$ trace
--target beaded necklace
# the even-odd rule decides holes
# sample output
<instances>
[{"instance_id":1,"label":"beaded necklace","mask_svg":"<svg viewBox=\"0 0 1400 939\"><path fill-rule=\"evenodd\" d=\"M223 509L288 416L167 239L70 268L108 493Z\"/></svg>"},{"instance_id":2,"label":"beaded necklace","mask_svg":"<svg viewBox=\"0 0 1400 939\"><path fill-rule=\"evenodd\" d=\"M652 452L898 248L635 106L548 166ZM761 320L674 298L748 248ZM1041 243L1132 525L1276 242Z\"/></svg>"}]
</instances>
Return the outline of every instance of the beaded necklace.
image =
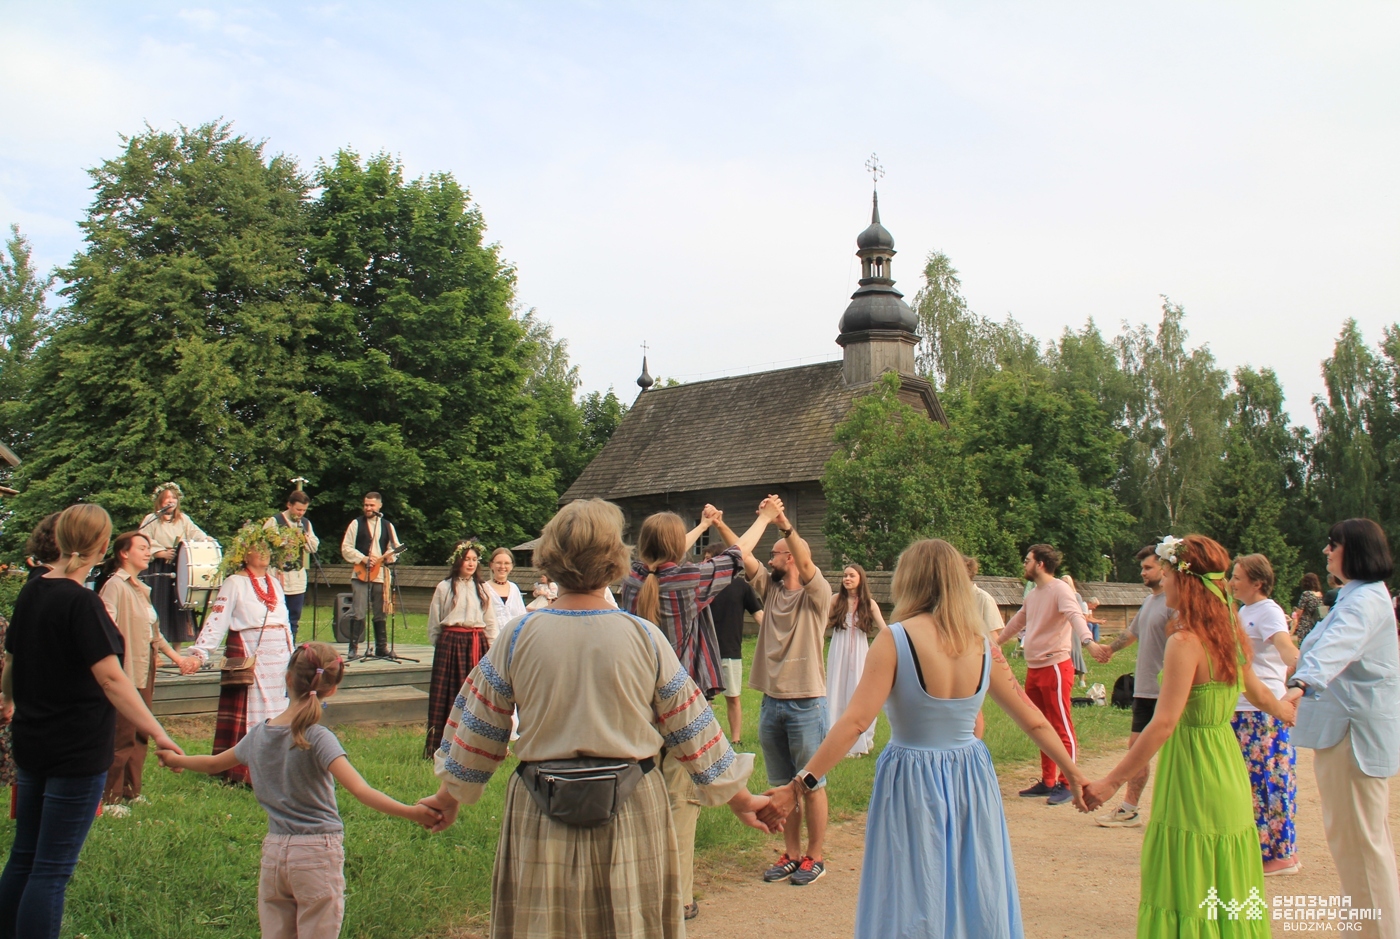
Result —
<instances>
[{"instance_id":1,"label":"beaded necklace","mask_svg":"<svg viewBox=\"0 0 1400 939\"><path fill-rule=\"evenodd\" d=\"M264 575L265 589L259 585L256 577L249 572L247 575L257 599L271 612L275 610L277 605L277 598L275 589L270 575Z\"/></svg>"}]
</instances>

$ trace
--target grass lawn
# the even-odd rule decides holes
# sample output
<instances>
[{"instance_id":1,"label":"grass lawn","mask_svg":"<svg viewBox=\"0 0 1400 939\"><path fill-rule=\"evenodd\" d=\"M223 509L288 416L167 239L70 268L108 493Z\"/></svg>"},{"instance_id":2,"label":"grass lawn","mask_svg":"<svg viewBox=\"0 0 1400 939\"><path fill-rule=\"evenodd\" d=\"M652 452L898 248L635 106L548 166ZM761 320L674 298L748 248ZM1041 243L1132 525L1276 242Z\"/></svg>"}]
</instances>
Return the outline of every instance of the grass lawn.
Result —
<instances>
[{"instance_id":1,"label":"grass lawn","mask_svg":"<svg viewBox=\"0 0 1400 939\"><path fill-rule=\"evenodd\" d=\"M150 805L137 805L128 819L97 819L69 890L64 937L257 937L256 885L266 817L250 793L193 773L176 775L160 769L151 756L144 789ZM490 881L505 786L513 760L499 771L477 806L464 807L454 828L434 837L402 821L375 813L342 792L339 802L346 827L347 904L343 936L382 939L443 936L453 927L483 920L489 908ZM421 757L422 730L398 725L337 729L352 762L371 784L408 803L436 788L429 766ZM777 840L744 827L722 808L701 813L696 850L708 862L737 867L766 865ZM1036 749L994 704L987 702L987 741L1000 771L1019 784L1035 775ZM833 818L851 817L865 809L877 762L874 756L843 761L828 777ZM1074 717L1086 752L1125 742L1130 712L1109 708L1075 708ZM191 752L208 753L213 721L171 726L175 738ZM757 750L758 694L748 689L744 695L744 748ZM1101 681L1110 688L1117 675L1132 668L1130 657L1105 666L1091 662L1090 681ZM760 752L750 789L761 791L768 786ZM0 849L8 849L14 823L0 820ZM887 743L890 728L882 715L877 726L876 748ZM415 618L419 636L399 641L422 641L423 617ZM754 642L747 641L744 654L751 661ZM1013 665L1023 677L1024 663L1013 657Z\"/></svg>"}]
</instances>

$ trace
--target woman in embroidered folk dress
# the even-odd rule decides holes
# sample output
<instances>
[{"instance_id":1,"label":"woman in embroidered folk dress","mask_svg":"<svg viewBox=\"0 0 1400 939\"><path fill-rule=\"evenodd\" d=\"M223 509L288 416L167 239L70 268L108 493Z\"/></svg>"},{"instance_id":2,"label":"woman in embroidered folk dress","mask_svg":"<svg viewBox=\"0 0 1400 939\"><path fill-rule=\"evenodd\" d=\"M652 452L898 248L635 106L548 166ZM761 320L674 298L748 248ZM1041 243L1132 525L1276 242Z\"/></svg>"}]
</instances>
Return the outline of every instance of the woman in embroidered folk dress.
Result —
<instances>
[{"instance_id":1,"label":"woman in embroidered folk dress","mask_svg":"<svg viewBox=\"0 0 1400 939\"><path fill-rule=\"evenodd\" d=\"M443 729L458 692L467 676L485 654L497 636L498 627L490 592L482 582L480 563L482 546L469 542L460 542L449 560L450 575L437 585L428 612L427 632L429 642L434 648L428 707L428 721L424 757L431 760L442 741Z\"/></svg>"},{"instance_id":2,"label":"woman in embroidered folk dress","mask_svg":"<svg viewBox=\"0 0 1400 939\"><path fill-rule=\"evenodd\" d=\"M202 664L221 649L229 665L243 664L250 657L254 660L250 669L224 670L212 754L233 748L246 734L249 727L282 714L288 705L285 674L292 650L289 617L280 583L270 572L270 566L282 564L295 547L277 531L249 525L239 532L224 559L224 568L228 573L196 642L187 651ZM249 784L249 774L245 766L238 766L223 775L231 781ZM251 670L251 684L242 677Z\"/></svg>"},{"instance_id":3,"label":"woman in embroidered folk dress","mask_svg":"<svg viewBox=\"0 0 1400 939\"><path fill-rule=\"evenodd\" d=\"M833 724L843 714L855 691L865 666L870 641L886 625L878 606L871 596L865 571L860 565L851 564L844 569L840 588L833 598L828 623L831 633L827 664L829 713ZM867 755L873 746L876 725L873 721L859 736L847 755L857 757Z\"/></svg>"},{"instance_id":4,"label":"woman in embroidered folk dress","mask_svg":"<svg viewBox=\"0 0 1400 939\"><path fill-rule=\"evenodd\" d=\"M213 540L181 510L182 490L176 482L166 482L153 490L153 511L144 517L138 529L150 538L155 549L150 567L152 599L160 620L160 630L167 640L177 645L193 638L193 624L190 612L182 607L175 582L177 548L181 541L202 542Z\"/></svg>"},{"instance_id":5,"label":"woman in embroidered folk dress","mask_svg":"<svg viewBox=\"0 0 1400 939\"><path fill-rule=\"evenodd\" d=\"M1091 810L1103 804L1128 780L1144 769L1160 748L1152 811L1143 844L1137 939L1215 939L1269 939L1269 917L1228 919L1219 907L1266 912L1267 900L1249 776L1230 722L1241 690L1250 704L1290 725L1296 709L1276 699L1250 666L1251 646L1235 618L1226 580L1230 557L1220 544L1201 535L1189 535L1182 540L1169 536L1155 549L1163 562L1165 602L1178 615L1169 623L1160 694L1153 717L1126 755L1105 778L1085 785L1084 794Z\"/></svg>"},{"instance_id":6,"label":"woman in embroidered folk dress","mask_svg":"<svg viewBox=\"0 0 1400 939\"><path fill-rule=\"evenodd\" d=\"M148 567L152 552L151 540L141 532L127 532L117 537L112 544L111 572L100 593L103 603L125 642L124 669L149 709L152 703L157 653L163 653L184 671L192 671L198 667L198 661L180 655L159 632L157 614L151 603L151 591L138 577ZM109 805L140 798L143 771L148 749L148 737L130 720L119 714L116 721L114 760L108 774L103 801Z\"/></svg>"},{"instance_id":7,"label":"woman in embroidered folk dress","mask_svg":"<svg viewBox=\"0 0 1400 939\"><path fill-rule=\"evenodd\" d=\"M753 755L734 753L700 691L681 666L664 634L655 625L612 608L601 594L627 569L629 553L621 538L623 517L616 505L592 498L567 504L545 528L535 558L561 587L556 604L518 620L471 673L460 692L435 762L441 788L424 802L444 813L437 831L453 823L461 803L474 803L505 756L512 708L519 707L521 736L514 749L523 763L591 757L638 761L645 772L611 819L596 827L575 827L546 816L517 772L508 783L492 884L491 933L493 939L546 939L605 935L619 939L676 939L684 935L677 845L665 784L651 765L663 744L674 751L707 805L726 803L745 823L766 831L755 815L768 801L747 791Z\"/></svg>"},{"instance_id":8,"label":"woman in embroidered folk dress","mask_svg":"<svg viewBox=\"0 0 1400 939\"><path fill-rule=\"evenodd\" d=\"M513 552L509 548L499 547L491 553L489 560L490 580L487 584L498 631L514 619L525 614L527 610L519 587L508 579L514 565Z\"/></svg>"}]
</instances>

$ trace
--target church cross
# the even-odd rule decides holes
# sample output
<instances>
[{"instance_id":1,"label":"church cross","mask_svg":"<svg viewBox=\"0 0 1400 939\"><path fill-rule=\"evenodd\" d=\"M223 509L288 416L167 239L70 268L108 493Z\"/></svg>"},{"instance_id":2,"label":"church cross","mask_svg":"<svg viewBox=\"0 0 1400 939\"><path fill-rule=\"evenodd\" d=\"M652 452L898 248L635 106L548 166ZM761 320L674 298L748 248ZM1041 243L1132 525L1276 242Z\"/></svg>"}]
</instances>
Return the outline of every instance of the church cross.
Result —
<instances>
[{"instance_id":1,"label":"church cross","mask_svg":"<svg viewBox=\"0 0 1400 939\"><path fill-rule=\"evenodd\" d=\"M878 188L878 180L884 176L885 172L883 167L880 163L876 154L872 152L871 156L864 164L866 169L872 176L872 182L873 188Z\"/></svg>"}]
</instances>

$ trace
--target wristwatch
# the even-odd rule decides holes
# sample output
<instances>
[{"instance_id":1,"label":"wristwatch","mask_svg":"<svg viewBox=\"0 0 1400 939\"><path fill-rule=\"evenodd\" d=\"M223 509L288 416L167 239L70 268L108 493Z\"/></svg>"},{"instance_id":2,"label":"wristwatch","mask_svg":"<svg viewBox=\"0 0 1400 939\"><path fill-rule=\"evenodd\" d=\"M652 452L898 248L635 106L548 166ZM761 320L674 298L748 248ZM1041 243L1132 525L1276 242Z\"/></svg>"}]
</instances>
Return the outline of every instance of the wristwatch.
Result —
<instances>
[{"instance_id":1,"label":"wristwatch","mask_svg":"<svg viewBox=\"0 0 1400 939\"><path fill-rule=\"evenodd\" d=\"M1295 688L1303 691L1304 695L1307 695L1309 687L1306 682L1304 682L1295 677L1291 677L1285 682L1285 687L1290 689Z\"/></svg>"},{"instance_id":2,"label":"wristwatch","mask_svg":"<svg viewBox=\"0 0 1400 939\"><path fill-rule=\"evenodd\" d=\"M799 783L805 792L809 793L817 791L820 783L820 779L809 772L803 772L794 777L793 781Z\"/></svg>"},{"instance_id":3,"label":"wristwatch","mask_svg":"<svg viewBox=\"0 0 1400 939\"><path fill-rule=\"evenodd\" d=\"M791 536L793 529L791 528L786 529L786 530L779 528L780 533L785 539Z\"/></svg>"}]
</instances>

